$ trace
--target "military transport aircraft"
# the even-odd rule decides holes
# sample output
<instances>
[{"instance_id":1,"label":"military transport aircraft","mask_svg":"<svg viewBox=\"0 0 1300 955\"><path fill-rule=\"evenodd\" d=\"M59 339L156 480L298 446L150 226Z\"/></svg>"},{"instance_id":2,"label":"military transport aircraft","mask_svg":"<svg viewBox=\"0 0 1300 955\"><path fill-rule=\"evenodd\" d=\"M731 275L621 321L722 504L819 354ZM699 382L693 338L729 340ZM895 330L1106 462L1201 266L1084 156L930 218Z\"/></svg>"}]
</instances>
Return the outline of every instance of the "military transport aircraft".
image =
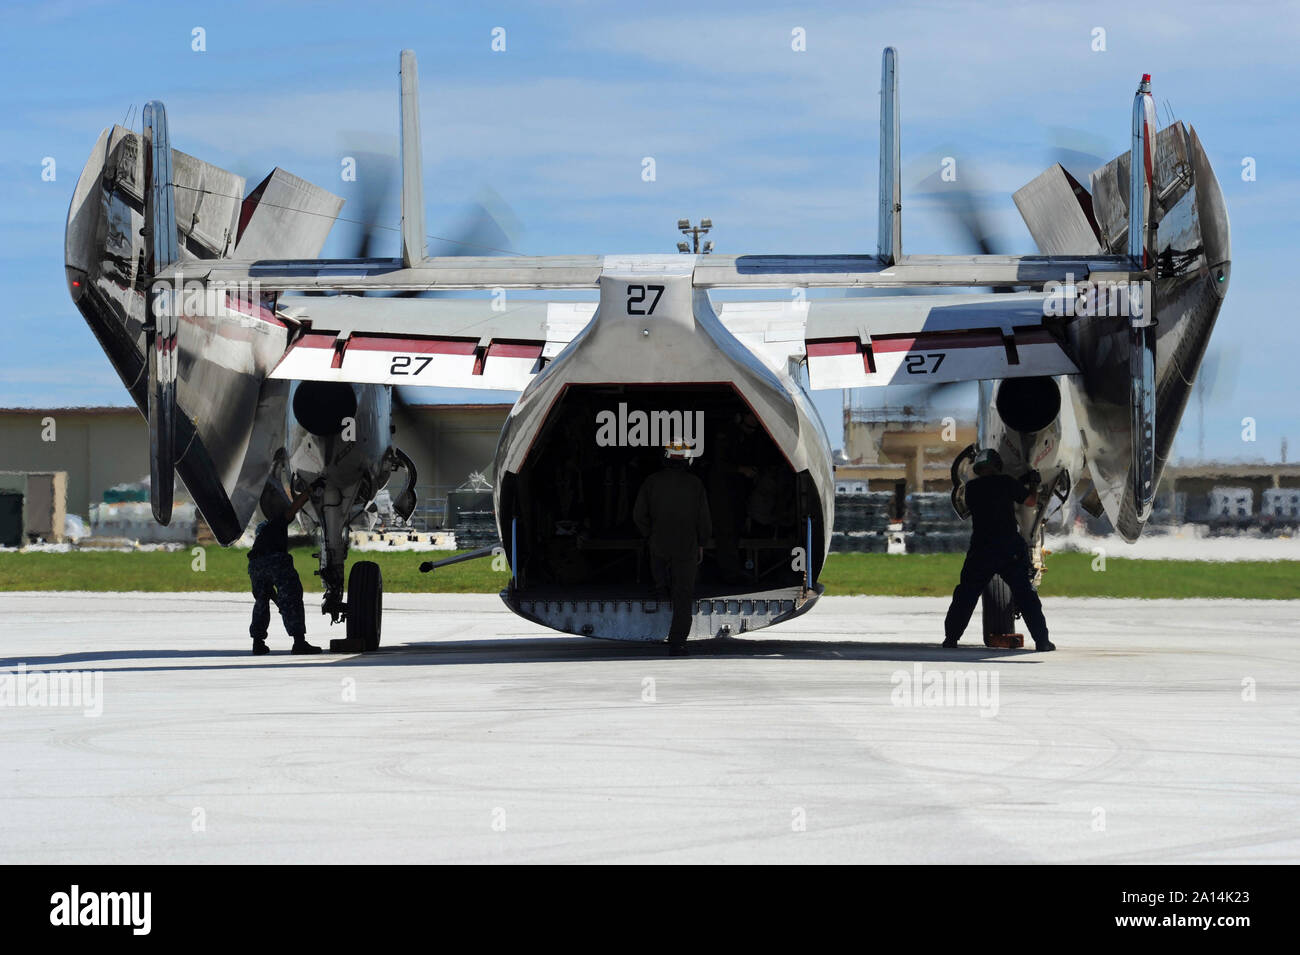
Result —
<instances>
[{"instance_id":1,"label":"military transport aircraft","mask_svg":"<svg viewBox=\"0 0 1300 955\"><path fill-rule=\"evenodd\" d=\"M1020 514L1025 540L1039 545L1049 503L1074 496L1133 541L1140 533L1228 285L1231 242L1223 195L1195 132L1178 121L1157 132L1147 76L1133 100L1132 149L1090 174L1091 192L1057 163L1014 197L1041 255L905 255L902 248L897 54L887 47L882 60L878 229L876 254L431 257L426 254L416 61L410 50L400 55L401 258L317 259L342 200L277 168L245 198L242 178L171 148L162 103L146 106L141 134L117 126L102 132L74 193L65 236L69 291L150 424L152 505L159 521L169 520L175 469L221 544L238 540L264 494L283 494L273 472L284 463L294 490L311 488L311 517L320 537L325 611L366 647L378 646L382 589L375 564L360 562L342 596L348 529L396 468L411 472L399 507L409 514L414 473L390 439L391 388L405 384L521 391L500 436L494 464L496 518L511 576L502 598L514 612L557 630L605 638L656 641L667 633L669 607L648 593L643 544L628 520L636 489L658 456L646 426L699 422L695 462L715 500L739 509L729 477L741 468L766 490L762 507L708 547L693 613L696 638L752 631L792 618L814 605L835 519L831 449L808 390L979 380L978 447L997 448L1010 471L1038 470L1040 504ZM791 296L713 306L709 289L898 289L899 294L831 300ZM985 594L985 633L1009 633L1015 608L997 581ZM594 289L599 303L509 300L509 289ZM492 289L492 301L404 297L393 293ZM973 445L953 461L958 511ZM988 293L916 295L917 288L989 288Z\"/></svg>"}]
</instances>

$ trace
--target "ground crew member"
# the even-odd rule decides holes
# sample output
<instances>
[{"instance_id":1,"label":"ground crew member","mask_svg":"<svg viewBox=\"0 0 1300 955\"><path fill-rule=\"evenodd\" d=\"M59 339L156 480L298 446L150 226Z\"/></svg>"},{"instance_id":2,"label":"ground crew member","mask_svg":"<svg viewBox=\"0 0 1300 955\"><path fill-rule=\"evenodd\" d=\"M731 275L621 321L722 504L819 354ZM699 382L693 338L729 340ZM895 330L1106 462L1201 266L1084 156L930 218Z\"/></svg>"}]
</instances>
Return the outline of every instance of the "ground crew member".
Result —
<instances>
[{"instance_id":1,"label":"ground crew member","mask_svg":"<svg viewBox=\"0 0 1300 955\"><path fill-rule=\"evenodd\" d=\"M964 485L965 502L971 516L973 527L969 548L945 621L944 647L955 648L984 589L995 574L1006 582L1040 652L1056 650L1048 638L1048 631L1039 598L1031 583L1032 572L1027 544L1020 534L1015 512L1017 503L1036 507L1037 499L1033 490L1041 480L1037 471L1030 471L1018 481L1003 473L1000 455L992 449L983 449L976 456L972 465L976 476Z\"/></svg>"},{"instance_id":2,"label":"ground crew member","mask_svg":"<svg viewBox=\"0 0 1300 955\"><path fill-rule=\"evenodd\" d=\"M266 641L270 617L269 602L273 600L277 605L286 631L294 640L291 652L295 654L319 654L321 649L305 641L305 621L302 585L288 550L288 525L309 499L310 491L305 489L282 512L261 522L256 528L254 543L248 554L248 571L255 603L250 628L254 656L270 653Z\"/></svg>"},{"instance_id":3,"label":"ground crew member","mask_svg":"<svg viewBox=\"0 0 1300 955\"><path fill-rule=\"evenodd\" d=\"M648 538L652 573L657 589L668 594L671 600L672 612L668 641L672 654L685 654L685 643L691 629L694 589L704 544L712 532L707 494L703 482L689 471L690 451L682 442L665 447L665 467L643 481L633 508L634 520L642 535Z\"/></svg>"}]
</instances>

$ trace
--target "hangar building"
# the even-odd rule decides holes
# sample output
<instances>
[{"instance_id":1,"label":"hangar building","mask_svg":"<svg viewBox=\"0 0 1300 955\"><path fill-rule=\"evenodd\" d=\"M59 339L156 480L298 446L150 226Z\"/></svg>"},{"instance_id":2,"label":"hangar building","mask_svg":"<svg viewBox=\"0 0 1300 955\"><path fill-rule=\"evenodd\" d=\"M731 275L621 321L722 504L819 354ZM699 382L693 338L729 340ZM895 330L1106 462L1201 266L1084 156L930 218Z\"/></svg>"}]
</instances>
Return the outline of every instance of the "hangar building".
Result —
<instances>
[{"instance_id":1,"label":"hangar building","mask_svg":"<svg viewBox=\"0 0 1300 955\"><path fill-rule=\"evenodd\" d=\"M0 472L66 472L66 514L88 518L91 503L103 502L105 492L116 485L138 482L149 473L148 436L145 419L134 406L114 407L20 408L0 409ZM508 402L487 404L407 404L394 407L395 441L411 456L419 475L420 516L432 526L441 519L440 507L448 492L464 483L471 471L486 471L491 465L499 433L511 406ZM185 500L183 486L178 485L178 499Z\"/></svg>"}]
</instances>

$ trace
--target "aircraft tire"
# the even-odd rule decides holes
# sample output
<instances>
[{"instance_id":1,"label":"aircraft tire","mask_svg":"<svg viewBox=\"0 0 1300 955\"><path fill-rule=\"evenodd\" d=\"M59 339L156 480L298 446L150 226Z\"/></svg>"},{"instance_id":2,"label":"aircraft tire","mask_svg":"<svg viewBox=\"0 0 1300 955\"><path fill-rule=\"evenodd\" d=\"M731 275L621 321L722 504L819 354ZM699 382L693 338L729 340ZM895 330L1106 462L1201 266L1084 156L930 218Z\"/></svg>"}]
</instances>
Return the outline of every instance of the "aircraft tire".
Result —
<instances>
[{"instance_id":1,"label":"aircraft tire","mask_svg":"<svg viewBox=\"0 0 1300 955\"><path fill-rule=\"evenodd\" d=\"M995 575L986 586L981 599L982 611L983 633L985 637L1007 635L1015 632L1015 605L1010 589L1002 579Z\"/></svg>"},{"instance_id":2,"label":"aircraft tire","mask_svg":"<svg viewBox=\"0 0 1300 955\"><path fill-rule=\"evenodd\" d=\"M377 650L380 644L382 617L382 575L377 563L370 561L358 561L352 567L348 577L346 626L348 638L360 640L366 651Z\"/></svg>"}]
</instances>

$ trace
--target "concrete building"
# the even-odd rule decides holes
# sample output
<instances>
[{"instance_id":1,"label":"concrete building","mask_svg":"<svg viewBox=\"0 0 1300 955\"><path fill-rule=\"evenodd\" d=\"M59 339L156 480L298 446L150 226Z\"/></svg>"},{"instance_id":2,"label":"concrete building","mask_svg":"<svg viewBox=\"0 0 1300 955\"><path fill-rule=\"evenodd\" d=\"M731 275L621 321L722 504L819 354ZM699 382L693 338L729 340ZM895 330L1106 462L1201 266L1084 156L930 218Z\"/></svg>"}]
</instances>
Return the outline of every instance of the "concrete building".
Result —
<instances>
[{"instance_id":1,"label":"concrete building","mask_svg":"<svg viewBox=\"0 0 1300 955\"><path fill-rule=\"evenodd\" d=\"M88 519L90 503L102 501L104 491L116 484L134 482L149 474L148 437L145 420L134 407L87 407L81 408L25 409L0 409L0 471L63 471L67 473L66 512Z\"/></svg>"},{"instance_id":2,"label":"concrete building","mask_svg":"<svg viewBox=\"0 0 1300 955\"><path fill-rule=\"evenodd\" d=\"M837 480L867 480L872 490L896 490L900 497L914 491L947 491L951 489L950 469L952 461L961 450L976 440L975 422L937 417L924 407L855 407L846 402L844 410L844 462L836 467Z\"/></svg>"},{"instance_id":3,"label":"concrete building","mask_svg":"<svg viewBox=\"0 0 1300 955\"><path fill-rule=\"evenodd\" d=\"M951 491L950 464L959 451L977 439L974 421L961 422L951 418L943 419L925 407L860 407L847 400L844 407L844 462L835 467L838 481L866 481L872 490L895 490L900 504L904 495L916 491ZM1264 489L1300 487L1300 463L1267 463L1211 462L1171 464L1165 468L1158 494L1177 493L1199 500L1206 499L1213 488L1223 486L1251 488L1257 513Z\"/></svg>"},{"instance_id":4,"label":"concrete building","mask_svg":"<svg viewBox=\"0 0 1300 955\"><path fill-rule=\"evenodd\" d=\"M13 547L22 546L35 539L57 544L64 538L67 473L62 471L0 471L0 546Z\"/></svg>"},{"instance_id":5,"label":"concrete building","mask_svg":"<svg viewBox=\"0 0 1300 955\"><path fill-rule=\"evenodd\" d=\"M499 435L511 408L511 403L445 404L394 405L395 443L410 456L418 472L416 519L422 519L429 529L442 523L447 494L465 483L471 472L486 472L491 470Z\"/></svg>"},{"instance_id":6,"label":"concrete building","mask_svg":"<svg viewBox=\"0 0 1300 955\"><path fill-rule=\"evenodd\" d=\"M115 485L139 481L149 473L147 426L134 406L36 409L0 409L0 472L66 472L66 513L88 518L91 504L104 500L104 492ZM974 422L938 419L926 409L909 407L866 409L845 406L845 462L836 467L837 480L867 481L872 490L894 490L900 503L907 492L950 490L949 467L955 454L975 439ZM447 493L464 484L471 472L490 469L500 431L511 409L511 403L468 404L396 404L394 409L395 441L411 456L419 473L417 520L430 529L442 523ZM1264 488L1300 487L1300 464L1228 464L1170 465L1160 488L1204 496L1215 485L1251 486L1257 502ZM178 499L186 500L183 485L178 485Z\"/></svg>"},{"instance_id":7,"label":"concrete building","mask_svg":"<svg viewBox=\"0 0 1300 955\"><path fill-rule=\"evenodd\" d=\"M102 501L105 491L117 484L138 482L149 473L147 422L134 406L72 408L0 409L0 471L27 472L66 472L66 513L88 518L90 504ZM395 440L411 457L419 473L419 492L424 501L421 512L427 514L449 491L463 484L471 472L490 468L499 433L512 404L488 404L433 404L399 405L394 408ZM177 486L178 500L187 500L182 484Z\"/></svg>"},{"instance_id":8,"label":"concrete building","mask_svg":"<svg viewBox=\"0 0 1300 955\"><path fill-rule=\"evenodd\" d=\"M1248 487L1253 491L1256 509L1262 497L1262 491L1271 488L1300 488L1300 463L1222 463L1212 462L1202 464L1178 464L1167 467L1163 476L1161 490L1204 495L1217 486L1235 486Z\"/></svg>"}]
</instances>

